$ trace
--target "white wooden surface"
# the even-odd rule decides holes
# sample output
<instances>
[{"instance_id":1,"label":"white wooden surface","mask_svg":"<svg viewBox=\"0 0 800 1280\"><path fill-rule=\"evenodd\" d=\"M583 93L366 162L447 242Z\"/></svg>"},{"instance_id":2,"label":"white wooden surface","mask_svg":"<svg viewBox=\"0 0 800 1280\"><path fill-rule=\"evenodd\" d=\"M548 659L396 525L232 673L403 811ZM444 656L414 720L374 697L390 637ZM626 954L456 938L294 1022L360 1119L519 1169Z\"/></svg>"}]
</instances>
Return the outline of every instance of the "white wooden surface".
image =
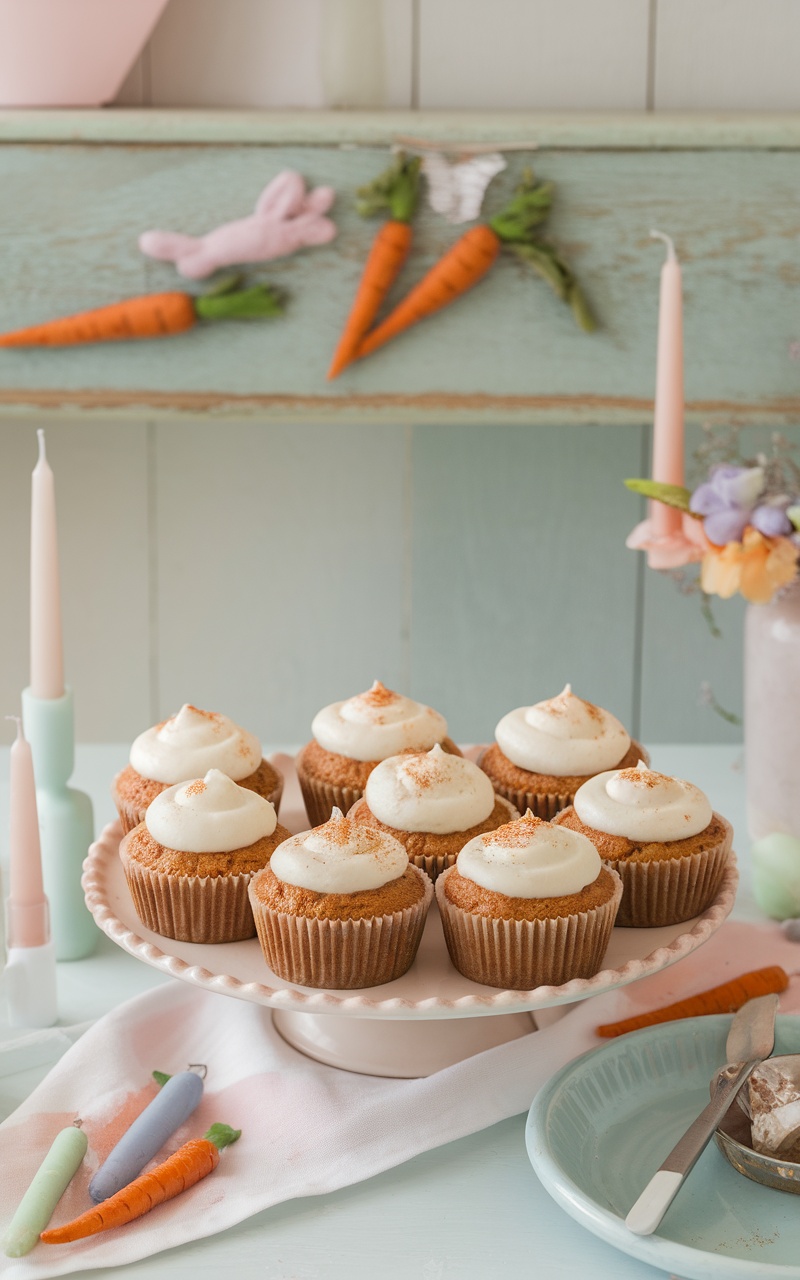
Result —
<instances>
[{"instance_id":1,"label":"white wooden surface","mask_svg":"<svg viewBox=\"0 0 800 1280\"><path fill-rule=\"evenodd\" d=\"M800 7L795 0L687 0L658 0L657 21L655 33L654 104L656 110L693 110L714 111L736 109L763 111L800 108L800 78L796 70L800 43Z\"/></svg>"},{"instance_id":2,"label":"white wooden surface","mask_svg":"<svg viewBox=\"0 0 800 1280\"><path fill-rule=\"evenodd\" d=\"M420 106L426 109L468 107L479 109L617 109L640 110L646 107L649 0L535 0L524 4L512 0L422 0L420 30Z\"/></svg>"},{"instance_id":3,"label":"white wooden surface","mask_svg":"<svg viewBox=\"0 0 800 1280\"><path fill-rule=\"evenodd\" d=\"M792 110L800 106L800 79L796 72L800 9L795 0L584 0L172 0L117 99L122 105L318 107L322 106L588 109L723 110Z\"/></svg>"},{"instance_id":4,"label":"white wooden surface","mask_svg":"<svg viewBox=\"0 0 800 1280\"><path fill-rule=\"evenodd\" d=\"M241 1280L426 1280L493 1280L494 1276L535 1276L550 1280L664 1280L664 1273L621 1254L579 1227L556 1206L533 1174L524 1149L524 1114L423 1155L376 1178L332 1194L279 1205L222 1234L125 1267L124 1275L132 1280L190 1280L234 1276ZM94 958L59 966L59 999L64 1023L96 1018L113 1005L164 980L157 972L131 958L104 937ZM745 829L738 747L654 746L652 754L664 771L691 778L706 791L715 807L729 816L741 837ZM99 823L112 817L107 780L125 759L126 747L121 745L79 748L75 783L94 795ZM47 1066L0 1079L0 1118L7 1116L46 1073ZM737 919L759 920L750 892L746 840L737 838L741 883L734 914ZM0 830L7 825L7 749L0 750ZM111 1280L117 1272L105 1268L76 1274L76 1280Z\"/></svg>"}]
</instances>

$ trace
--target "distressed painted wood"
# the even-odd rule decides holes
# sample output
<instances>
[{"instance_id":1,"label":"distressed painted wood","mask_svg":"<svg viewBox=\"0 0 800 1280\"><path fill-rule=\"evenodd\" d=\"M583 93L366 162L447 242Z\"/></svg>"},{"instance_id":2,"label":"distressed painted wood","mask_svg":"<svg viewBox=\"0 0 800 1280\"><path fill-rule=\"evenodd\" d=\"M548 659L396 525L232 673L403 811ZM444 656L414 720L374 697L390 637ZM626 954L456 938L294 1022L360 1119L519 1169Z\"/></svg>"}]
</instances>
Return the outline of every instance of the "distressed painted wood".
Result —
<instances>
[{"instance_id":1,"label":"distressed painted wood","mask_svg":"<svg viewBox=\"0 0 800 1280\"><path fill-rule=\"evenodd\" d=\"M169 340L62 350L4 352L0 366L0 404L8 409L67 406L102 409L209 410L292 421L402 420L639 423L649 417L653 381L659 251L647 238L654 222L673 233L685 262L687 390L690 418L741 416L744 421L790 422L798 418L797 367L789 356L797 334L797 196L800 191L800 153L796 150L683 151L549 150L536 157L537 170L557 183L558 200L551 226L585 283L604 329L585 336L543 283L512 260L502 260L471 295L328 385L324 374L373 232L353 212L348 195L386 162L381 148L79 145L46 147L10 143L0 148L0 169L7 197L0 260L5 286L0 302L0 327L7 328L175 284L173 268L144 260L135 244L138 231L153 224L199 232L250 208L263 184L282 167L299 167L312 182L331 182L343 192L335 213L341 232L335 244L255 269L290 293L288 314L278 322L202 329ZM415 254L393 296L414 282L454 239L456 232L428 211L418 221ZM528 157L514 153L489 193L487 213L501 206ZM46 173L47 189L64 194L55 204L39 199Z\"/></svg>"},{"instance_id":2,"label":"distressed painted wood","mask_svg":"<svg viewBox=\"0 0 800 1280\"><path fill-rule=\"evenodd\" d=\"M56 476L66 677L75 692L76 734L81 741L112 741L121 737L120 728L149 718L153 621L150 609L150 527L147 424L130 422L119 430L100 420L60 418L46 424L47 453ZM0 633L0 716L19 713L21 689L28 684L30 503L30 477L38 452L33 425L7 420L0 423L0 543L3 547L2 568L3 627Z\"/></svg>"},{"instance_id":3,"label":"distressed painted wood","mask_svg":"<svg viewBox=\"0 0 800 1280\"><path fill-rule=\"evenodd\" d=\"M630 112L594 111L590 112L433 110L341 111L309 110L295 111L112 108L101 110L0 110L0 141L59 143L89 142L204 145L227 143L246 145L383 146L411 136L457 149L474 144L576 149L631 149L676 148L698 150L754 148L796 149L800 144L800 120L796 112Z\"/></svg>"},{"instance_id":4,"label":"distressed painted wood","mask_svg":"<svg viewBox=\"0 0 800 1280\"><path fill-rule=\"evenodd\" d=\"M513 708L555 695L570 681L575 692L613 710L628 726L633 726L637 708L636 561L623 547L629 516L621 480L639 468L642 430L558 428L536 430L453 426L418 430L414 436L412 684L418 695L445 709L453 732L461 740L491 740L497 719Z\"/></svg>"}]
</instances>

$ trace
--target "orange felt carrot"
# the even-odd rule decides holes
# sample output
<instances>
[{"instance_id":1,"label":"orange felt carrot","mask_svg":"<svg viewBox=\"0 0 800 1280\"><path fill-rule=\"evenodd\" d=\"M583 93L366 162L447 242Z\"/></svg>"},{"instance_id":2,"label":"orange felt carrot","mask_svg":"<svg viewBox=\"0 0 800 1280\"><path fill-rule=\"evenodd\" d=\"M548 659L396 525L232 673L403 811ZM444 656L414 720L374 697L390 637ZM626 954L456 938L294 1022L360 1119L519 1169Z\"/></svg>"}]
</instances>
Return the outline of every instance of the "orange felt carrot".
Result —
<instances>
[{"instance_id":1,"label":"orange felt carrot","mask_svg":"<svg viewBox=\"0 0 800 1280\"><path fill-rule=\"evenodd\" d=\"M488 271L497 257L502 243L490 225L480 224L468 231L457 241L398 305L387 318L365 337L358 350L358 357L363 358L427 316L433 314L448 305L475 285Z\"/></svg>"},{"instance_id":2,"label":"orange felt carrot","mask_svg":"<svg viewBox=\"0 0 800 1280\"><path fill-rule=\"evenodd\" d=\"M526 244L530 242L535 228L546 218L552 199L552 183L534 183L532 177L526 176L509 204L488 223L472 227L438 260L423 278L397 306L391 314L365 337L358 349L358 358L368 355L422 319L444 308L477 284L493 265L503 245Z\"/></svg>"},{"instance_id":3,"label":"orange felt carrot","mask_svg":"<svg viewBox=\"0 0 800 1280\"><path fill-rule=\"evenodd\" d=\"M213 1124L203 1138L188 1141L163 1162L109 1198L64 1226L43 1231L39 1239L46 1244L68 1243L130 1222L194 1185L214 1170L219 1162L221 1149L237 1140L241 1132L223 1124Z\"/></svg>"},{"instance_id":4,"label":"orange felt carrot","mask_svg":"<svg viewBox=\"0 0 800 1280\"><path fill-rule=\"evenodd\" d=\"M357 358L359 344L371 326L385 297L408 256L412 239L411 221L415 213L418 199L420 158L407 158L400 152L395 163L372 183L359 190L358 210L364 216L371 216L387 208L390 216L375 236L346 322L327 375L332 380Z\"/></svg>"},{"instance_id":5,"label":"orange felt carrot","mask_svg":"<svg viewBox=\"0 0 800 1280\"><path fill-rule=\"evenodd\" d=\"M596 1035L607 1038L615 1037L640 1028L693 1016L734 1012L751 999L765 994L782 992L788 987L789 977L780 966L769 966L764 968L748 972L711 989L651 1012L597 1027Z\"/></svg>"},{"instance_id":6,"label":"orange felt carrot","mask_svg":"<svg viewBox=\"0 0 800 1280\"><path fill-rule=\"evenodd\" d=\"M230 277L212 292L198 297L177 291L140 296L0 335L0 347L61 346L130 339L156 338L179 333L191 328L200 320L215 320L231 318L255 318L279 314L282 308L279 296L270 286L260 285L245 289L237 289L238 280Z\"/></svg>"}]
</instances>

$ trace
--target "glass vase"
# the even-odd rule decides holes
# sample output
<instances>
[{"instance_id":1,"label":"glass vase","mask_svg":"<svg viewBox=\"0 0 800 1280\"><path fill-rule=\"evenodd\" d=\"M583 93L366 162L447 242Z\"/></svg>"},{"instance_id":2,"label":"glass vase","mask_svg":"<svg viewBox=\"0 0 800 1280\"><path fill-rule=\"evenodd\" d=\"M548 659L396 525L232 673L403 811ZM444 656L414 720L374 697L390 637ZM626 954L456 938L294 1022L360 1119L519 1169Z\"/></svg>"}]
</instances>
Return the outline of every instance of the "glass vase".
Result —
<instances>
[{"instance_id":1,"label":"glass vase","mask_svg":"<svg viewBox=\"0 0 800 1280\"><path fill-rule=\"evenodd\" d=\"M746 612L744 656L744 728L748 830L753 844L751 851L755 897L763 910L778 920L800 915L800 584L793 584L769 604L749 605Z\"/></svg>"}]
</instances>

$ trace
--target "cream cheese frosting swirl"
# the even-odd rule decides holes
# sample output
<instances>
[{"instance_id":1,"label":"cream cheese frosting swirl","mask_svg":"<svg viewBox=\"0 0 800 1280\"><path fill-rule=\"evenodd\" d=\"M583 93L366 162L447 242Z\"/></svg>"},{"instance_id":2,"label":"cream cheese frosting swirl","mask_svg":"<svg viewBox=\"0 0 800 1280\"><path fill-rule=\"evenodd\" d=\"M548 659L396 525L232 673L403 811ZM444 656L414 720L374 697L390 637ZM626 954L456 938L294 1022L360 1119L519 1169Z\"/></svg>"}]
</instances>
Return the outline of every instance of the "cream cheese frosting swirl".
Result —
<instances>
[{"instance_id":1,"label":"cream cheese frosting swirl","mask_svg":"<svg viewBox=\"0 0 800 1280\"><path fill-rule=\"evenodd\" d=\"M262 758L261 744L254 735L236 725L227 716L201 710L186 703L174 716L140 734L133 742L130 754L130 765L144 778L168 784L174 784L202 776L210 769L219 769L236 782L250 775L258 768Z\"/></svg>"},{"instance_id":2,"label":"cream cheese frosting swirl","mask_svg":"<svg viewBox=\"0 0 800 1280\"><path fill-rule=\"evenodd\" d=\"M574 809L582 824L608 834L622 836L637 842L663 842L683 839L698 834L708 826L713 816L711 805L703 792L691 783L650 770L641 760L634 769L603 772L583 784L575 794Z\"/></svg>"},{"instance_id":3,"label":"cream cheese frosting swirl","mask_svg":"<svg viewBox=\"0 0 800 1280\"><path fill-rule=\"evenodd\" d=\"M574 695L568 683L558 696L527 707L517 708L503 717L496 727L496 740L502 752L515 766L532 772L559 777L588 775L608 769L621 761L630 747L630 736L620 722L608 712Z\"/></svg>"},{"instance_id":4,"label":"cream cheese frosting swirl","mask_svg":"<svg viewBox=\"0 0 800 1280\"><path fill-rule=\"evenodd\" d=\"M441 715L431 708L386 688L377 680L370 689L346 700L329 705L317 713L312 722L312 735L324 750L364 762L382 760L408 749L427 750L447 736L447 723Z\"/></svg>"},{"instance_id":5,"label":"cream cheese frosting swirl","mask_svg":"<svg viewBox=\"0 0 800 1280\"><path fill-rule=\"evenodd\" d=\"M150 834L159 844L174 850L196 853L222 853L244 848L273 833L277 825L274 806L254 792L239 786L220 770L210 769L204 777L176 784L159 794L147 808L144 821Z\"/></svg>"},{"instance_id":6,"label":"cream cheese frosting swirl","mask_svg":"<svg viewBox=\"0 0 800 1280\"><path fill-rule=\"evenodd\" d=\"M408 864L408 855L398 840L382 831L353 823L335 807L328 822L309 831L293 836L279 845L272 855L270 866L277 879L283 882L320 893L346 894L377 889L403 875Z\"/></svg>"},{"instance_id":7,"label":"cream cheese frosting swirl","mask_svg":"<svg viewBox=\"0 0 800 1280\"><path fill-rule=\"evenodd\" d=\"M429 752L412 755L395 755L377 765L368 778L364 793L367 804L373 815L388 826L408 832L415 831L443 834L466 830L486 820L494 809L496 798L490 779L475 764L463 757L448 754L437 744Z\"/></svg>"},{"instance_id":8,"label":"cream cheese frosting swirl","mask_svg":"<svg viewBox=\"0 0 800 1280\"><path fill-rule=\"evenodd\" d=\"M529 810L525 816L469 841L459 853L456 864L459 874L486 889L509 897L530 898L560 897L577 893L597 879L602 865L597 849L588 838L566 827L554 826L534 816Z\"/></svg>"}]
</instances>

